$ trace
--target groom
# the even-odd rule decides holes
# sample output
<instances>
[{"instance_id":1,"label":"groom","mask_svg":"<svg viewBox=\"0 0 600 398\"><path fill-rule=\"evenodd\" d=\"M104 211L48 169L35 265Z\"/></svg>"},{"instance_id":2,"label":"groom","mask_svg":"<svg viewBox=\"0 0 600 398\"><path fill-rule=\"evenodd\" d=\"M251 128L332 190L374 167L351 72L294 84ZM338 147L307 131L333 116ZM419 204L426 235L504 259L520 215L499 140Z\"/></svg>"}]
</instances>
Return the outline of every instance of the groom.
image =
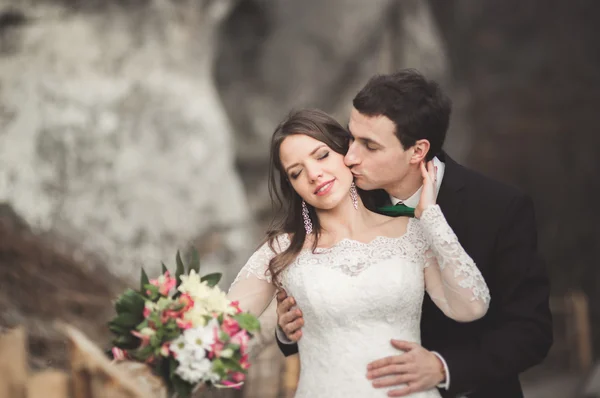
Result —
<instances>
[{"instance_id":1,"label":"groom","mask_svg":"<svg viewBox=\"0 0 600 398\"><path fill-rule=\"evenodd\" d=\"M376 360L365 369L365 374L373 383L374 387L398 386L389 396L403 396L437 387L444 397L497 398L523 397L518 375L543 360L552 344L552 321L549 306L549 285L544 264L538 255L536 229L532 199L517 190L487 178L458 164L442 151L450 116L451 103L436 83L426 79L415 70L402 70L390 75L379 75L372 78L354 99L349 125L353 140L344 160L355 176L356 185L365 190L385 190L380 205L395 205L399 208L415 207L419 201L422 179L418 164L411 164L409 155L425 141L429 144L428 160L432 158L437 169L438 203L462 245L476 263L490 288L491 304L486 317L471 323L458 323L445 316L426 295L422 311L422 346L411 342L392 340L391 344L399 350L398 355ZM303 320L300 309L293 306L294 300L281 291L278 297L278 343L285 356L297 353L297 342L301 337Z\"/></svg>"}]
</instances>

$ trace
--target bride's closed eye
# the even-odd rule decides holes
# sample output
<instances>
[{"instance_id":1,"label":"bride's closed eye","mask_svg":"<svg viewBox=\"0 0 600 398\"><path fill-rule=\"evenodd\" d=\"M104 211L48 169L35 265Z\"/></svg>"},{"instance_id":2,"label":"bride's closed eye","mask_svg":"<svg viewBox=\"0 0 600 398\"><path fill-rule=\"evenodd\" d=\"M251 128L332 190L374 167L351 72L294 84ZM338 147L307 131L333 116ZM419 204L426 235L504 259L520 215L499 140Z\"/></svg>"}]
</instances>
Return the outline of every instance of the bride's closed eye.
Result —
<instances>
[{"instance_id":1,"label":"bride's closed eye","mask_svg":"<svg viewBox=\"0 0 600 398\"><path fill-rule=\"evenodd\" d=\"M326 159L329 156L330 152L328 151L326 151L321 154L318 155L317 160L322 160ZM294 180L298 178L302 171L302 169L299 170L290 174L290 178Z\"/></svg>"},{"instance_id":2,"label":"bride's closed eye","mask_svg":"<svg viewBox=\"0 0 600 398\"><path fill-rule=\"evenodd\" d=\"M325 153L319 155L318 160L322 160L328 157L329 155L329 151L328 151L324 152Z\"/></svg>"}]
</instances>

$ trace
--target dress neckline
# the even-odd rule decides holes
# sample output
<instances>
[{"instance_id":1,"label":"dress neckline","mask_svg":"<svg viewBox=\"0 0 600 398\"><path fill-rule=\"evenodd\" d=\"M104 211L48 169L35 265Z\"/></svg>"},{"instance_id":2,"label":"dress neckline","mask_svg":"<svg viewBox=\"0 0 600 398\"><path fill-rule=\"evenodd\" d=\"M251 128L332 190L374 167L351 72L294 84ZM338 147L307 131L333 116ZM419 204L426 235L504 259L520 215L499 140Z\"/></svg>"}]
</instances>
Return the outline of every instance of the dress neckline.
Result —
<instances>
[{"instance_id":1,"label":"dress neckline","mask_svg":"<svg viewBox=\"0 0 600 398\"><path fill-rule=\"evenodd\" d=\"M334 249L341 246L369 246L376 243L381 242L396 242L400 241L404 239L408 236L411 231L413 222L415 219L411 217L408 221L406 227L406 231L402 235L394 237L386 236L382 235L378 235L369 241L365 242L359 240L348 238L344 238L340 240L332 245L328 247L319 247L315 248L315 252L326 252ZM314 250L310 247L306 248L302 248L301 252L310 251Z\"/></svg>"}]
</instances>

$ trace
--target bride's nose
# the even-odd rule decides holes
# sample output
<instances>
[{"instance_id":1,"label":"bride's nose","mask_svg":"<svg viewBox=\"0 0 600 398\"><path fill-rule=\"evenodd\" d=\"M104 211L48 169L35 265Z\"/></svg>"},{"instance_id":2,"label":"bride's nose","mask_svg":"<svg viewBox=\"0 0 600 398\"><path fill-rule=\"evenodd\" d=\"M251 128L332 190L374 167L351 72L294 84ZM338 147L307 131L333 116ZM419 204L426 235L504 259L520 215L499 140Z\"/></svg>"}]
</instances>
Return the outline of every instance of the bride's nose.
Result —
<instances>
[{"instance_id":1,"label":"bride's nose","mask_svg":"<svg viewBox=\"0 0 600 398\"><path fill-rule=\"evenodd\" d=\"M307 168L307 174L310 181L310 182L314 182L318 180L319 178L323 176L323 172L321 168L315 165L308 167Z\"/></svg>"}]
</instances>

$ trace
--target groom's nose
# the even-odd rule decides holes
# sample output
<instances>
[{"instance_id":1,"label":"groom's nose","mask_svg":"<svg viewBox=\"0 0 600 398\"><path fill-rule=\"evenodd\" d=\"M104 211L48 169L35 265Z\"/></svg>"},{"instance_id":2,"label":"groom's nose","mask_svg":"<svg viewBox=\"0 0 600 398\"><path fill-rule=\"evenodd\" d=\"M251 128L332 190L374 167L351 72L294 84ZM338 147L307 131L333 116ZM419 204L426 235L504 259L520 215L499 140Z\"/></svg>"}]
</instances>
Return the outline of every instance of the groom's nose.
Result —
<instances>
[{"instance_id":1,"label":"groom's nose","mask_svg":"<svg viewBox=\"0 0 600 398\"><path fill-rule=\"evenodd\" d=\"M359 164L360 160L357 154L356 148L353 142L350 146L344 158L344 162L346 166L351 167Z\"/></svg>"}]
</instances>

